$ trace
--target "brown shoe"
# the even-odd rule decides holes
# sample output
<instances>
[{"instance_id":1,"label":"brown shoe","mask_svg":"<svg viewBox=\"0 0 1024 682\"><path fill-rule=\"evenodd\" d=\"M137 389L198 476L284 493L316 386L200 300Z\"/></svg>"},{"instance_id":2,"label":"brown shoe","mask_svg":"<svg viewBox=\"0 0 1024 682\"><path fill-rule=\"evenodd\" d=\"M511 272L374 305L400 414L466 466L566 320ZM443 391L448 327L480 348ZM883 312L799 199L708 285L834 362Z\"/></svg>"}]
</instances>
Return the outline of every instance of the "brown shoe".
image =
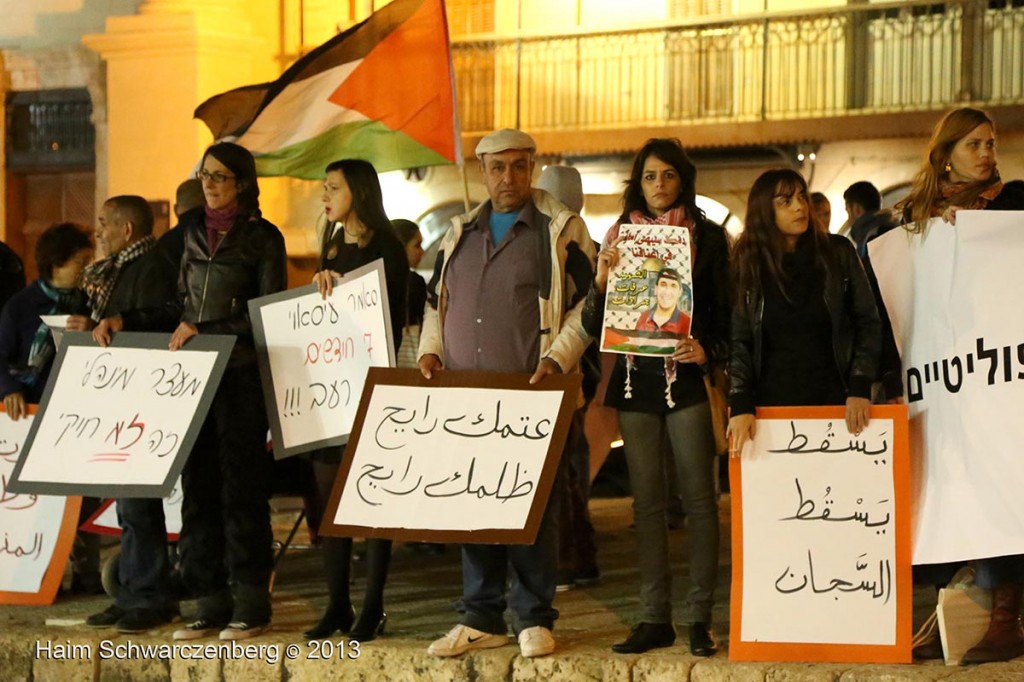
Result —
<instances>
[{"instance_id":1,"label":"brown shoe","mask_svg":"<svg viewBox=\"0 0 1024 682\"><path fill-rule=\"evenodd\" d=\"M966 653L962 660L962 664L973 664L1011 660L1024 654L1024 633L1021 622L1022 583L1012 583L993 588L993 606L989 628L980 642Z\"/></svg>"}]
</instances>

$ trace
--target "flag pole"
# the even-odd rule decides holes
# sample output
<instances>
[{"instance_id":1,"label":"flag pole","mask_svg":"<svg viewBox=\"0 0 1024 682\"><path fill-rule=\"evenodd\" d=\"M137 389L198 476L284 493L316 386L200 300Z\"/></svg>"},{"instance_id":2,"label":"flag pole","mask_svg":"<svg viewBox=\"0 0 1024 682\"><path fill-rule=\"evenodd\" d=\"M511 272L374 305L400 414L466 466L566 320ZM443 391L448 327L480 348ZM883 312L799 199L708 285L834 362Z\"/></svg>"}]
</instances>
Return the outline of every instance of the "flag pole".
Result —
<instances>
[{"instance_id":1,"label":"flag pole","mask_svg":"<svg viewBox=\"0 0 1024 682\"><path fill-rule=\"evenodd\" d=\"M471 209L468 185L468 180L466 172L466 166L464 162L460 164L460 169L463 185L464 197L463 195L465 212L469 213Z\"/></svg>"}]
</instances>

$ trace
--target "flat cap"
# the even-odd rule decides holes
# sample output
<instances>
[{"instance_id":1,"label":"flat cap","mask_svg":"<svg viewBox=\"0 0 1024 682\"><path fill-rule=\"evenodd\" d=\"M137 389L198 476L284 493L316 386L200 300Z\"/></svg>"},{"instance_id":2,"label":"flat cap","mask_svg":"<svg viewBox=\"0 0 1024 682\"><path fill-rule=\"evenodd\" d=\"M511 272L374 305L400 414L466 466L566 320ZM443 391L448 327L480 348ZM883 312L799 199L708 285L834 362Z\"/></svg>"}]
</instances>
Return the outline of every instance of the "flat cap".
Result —
<instances>
[{"instance_id":1,"label":"flat cap","mask_svg":"<svg viewBox=\"0 0 1024 682\"><path fill-rule=\"evenodd\" d=\"M484 154L496 153L508 150L519 149L528 150L532 152L536 151L536 144L532 137L522 131L506 128L490 133L482 138L475 149L476 156L481 159Z\"/></svg>"}]
</instances>

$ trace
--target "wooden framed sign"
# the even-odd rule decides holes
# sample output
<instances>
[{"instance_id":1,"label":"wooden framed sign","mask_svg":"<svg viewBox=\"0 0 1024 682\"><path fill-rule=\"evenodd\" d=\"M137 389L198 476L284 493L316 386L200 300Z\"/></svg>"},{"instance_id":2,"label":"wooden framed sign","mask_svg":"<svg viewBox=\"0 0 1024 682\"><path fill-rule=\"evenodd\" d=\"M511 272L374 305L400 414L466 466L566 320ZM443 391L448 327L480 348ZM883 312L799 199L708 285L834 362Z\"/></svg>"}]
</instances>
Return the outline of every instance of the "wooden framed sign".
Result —
<instances>
[{"instance_id":1,"label":"wooden framed sign","mask_svg":"<svg viewBox=\"0 0 1024 682\"><path fill-rule=\"evenodd\" d=\"M197 334L180 351L167 351L170 334L116 333L110 346L101 349L87 332L67 332L59 350L36 417L26 440L25 450L16 467L10 489L18 493L73 494L106 497L164 497L170 494L198 435L234 344L235 336Z\"/></svg>"},{"instance_id":2,"label":"wooden framed sign","mask_svg":"<svg viewBox=\"0 0 1024 682\"><path fill-rule=\"evenodd\" d=\"M81 500L77 497L51 496L12 492L7 487L21 453L37 408L29 406L30 416L13 422L0 407L0 539L0 604L47 605L54 601L62 579L75 535Z\"/></svg>"},{"instance_id":3,"label":"wooden framed sign","mask_svg":"<svg viewBox=\"0 0 1024 682\"><path fill-rule=\"evenodd\" d=\"M326 535L380 537L408 540L474 543L529 544L534 541L553 484L581 384L580 374L550 375L530 386L528 374L440 371L429 381L417 370L373 369L369 371L352 434L325 513L321 532Z\"/></svg>"},{"instance_id":4,"label":"wooden framed sign","mask_svg":"<svg viewBox=\"0 0 1024 682\"><path fill-rule=\"evenodd\" d=\"M869 427L857 436L846 431L843 407L766 408L757 410L756 435L739 458L731 459L733 570L729 656L733 660L907 663L911 662L912 614L909 458L906 406L872 407Z\"/></svg>"},{"instance_id":5,"label":"wooden framed sign","mask_svg":"<svg viewBox=\"0 0 1024 682\"><path fill-rule=\"evenodd\" d=\"M275 455L278 459L320 448L345 444L352 429L367 370L371 367L392 367L396 363L382 259L346 274L334 287L331 295L324 299L313 284L252 300L249 304Z\"/></svg>"}]
</instances>

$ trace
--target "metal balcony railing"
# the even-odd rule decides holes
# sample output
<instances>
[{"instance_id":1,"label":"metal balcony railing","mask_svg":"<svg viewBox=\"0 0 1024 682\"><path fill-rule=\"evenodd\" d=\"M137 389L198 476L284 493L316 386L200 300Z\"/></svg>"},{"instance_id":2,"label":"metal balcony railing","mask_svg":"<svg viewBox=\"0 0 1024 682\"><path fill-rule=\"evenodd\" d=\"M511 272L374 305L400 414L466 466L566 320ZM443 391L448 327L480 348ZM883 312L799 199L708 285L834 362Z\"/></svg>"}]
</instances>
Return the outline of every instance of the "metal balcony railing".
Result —
<instances>
[{"instance_id":1,"label":"metal balcony railing","mask_svg":"<svg viewBox=\"0 0 1024 682\"><path fill-rule=\"evenodd\" d=\"M811 13L773 13L733 19L699 20L619 31L579 31L560 35L466 36L454 38L452 47L463 132L472 133L508 126L540 131L590 130L689 123L762 121L945 108L959 102L984 102L990 105L1024 103L1024 6L1020 0L955 0L942 3L916 1L848 6Z\"/></svg>"}]
</instances>

